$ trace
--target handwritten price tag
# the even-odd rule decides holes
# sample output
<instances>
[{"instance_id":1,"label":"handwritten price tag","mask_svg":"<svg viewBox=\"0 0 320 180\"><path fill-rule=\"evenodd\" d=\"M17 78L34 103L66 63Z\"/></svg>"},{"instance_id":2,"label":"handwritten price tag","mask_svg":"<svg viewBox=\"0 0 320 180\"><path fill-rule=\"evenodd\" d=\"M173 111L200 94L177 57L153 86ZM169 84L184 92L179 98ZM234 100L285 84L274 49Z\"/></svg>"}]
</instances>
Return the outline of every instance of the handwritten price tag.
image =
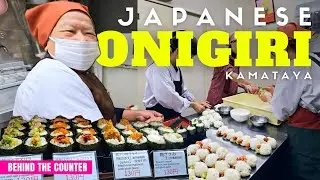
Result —
<instances>
[{"instance_id":1,"label":"handwritten price tag","mask_svg":"<svg viewBox=\"0 0 320 180\"><path fill-rule=\"evenodd\" d=\"M33 174L23 175L3 174L0 175L0 180L43 180L43 176L41 175ZM35 155L28 155L6 156L0 157L0 160L42 160L42 154L37 154Z\"/></svg>"},{"instance_id":2,"label":"handwritten price tag","mask_svg":"<svg viewBox=\"0 0 320 180\"><path fill-rule=\"evenodd\" d=\"M53 156L53 160L91 160L92 162L92 174L69 174L65 175L61 174L55 174L54 177L55 180L95 180L99 179L99 173L97 164L96 153L95 151L89 151L87 152L79 152L59 153L54 153Z\"/></svg>"},{"instance_id":3,"label":"handwritten price tag","mask_svg":"<svg viewBox=\"0 0 320 180\"><path fill-rule=\"evenodd\" d=\"M125 151L123 152L113 152L112 155L115 178L116 179L127 179L134 178L151 177L151 171L148 153L147 151Z\"/></svg>"},{"instance_id":4,"label":"handwritten price tag","mask_svg":"<svg viewBox=\"0 0 320 180\"><path fill-rule=\"evenodd\" d=\"M185 152L183 151L155 151L157 152L153 152L154 168L154 176L158 178L159 177L167 177L182 176L187 175L186 161Z\"/></svg>"}]
</instances>

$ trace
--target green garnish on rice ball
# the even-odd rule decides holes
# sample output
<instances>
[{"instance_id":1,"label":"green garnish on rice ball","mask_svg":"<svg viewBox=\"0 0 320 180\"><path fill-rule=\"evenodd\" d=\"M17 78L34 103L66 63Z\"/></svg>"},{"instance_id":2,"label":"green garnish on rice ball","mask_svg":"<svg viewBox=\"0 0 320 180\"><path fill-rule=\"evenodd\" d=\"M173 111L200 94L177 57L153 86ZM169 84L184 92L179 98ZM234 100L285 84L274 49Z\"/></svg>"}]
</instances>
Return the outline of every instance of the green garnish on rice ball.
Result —
<instances>
[{"instance_id":1,"label":"green garnish on rice ball","mask_svg":"<svg viewBox=\"0 0 320 180\"><path fill-rule=\"evenodd\" d=\"M14 138L24 139L25 138L25 134L17 129L15 128L9 128L11 127L7 128L4 130L4 135L7 135Z\"/></svg>"},{"instance_id":2,"label":"green garnish on rice ball","mask_svg":"<svg viewBox=\"0 0 320 180\"><path fill-rule=\"evenodd\" d=\"M159 135L159 132L156 130L152 128L145 128L141 129L141 132L146 136L153 134L155 135Z\"/></svg>"},{"instance_id":3,"label":"green garnish on rice ball","mask_svg":"<svg viewBox=\"0 0 320 180\"><path fill-rule=\"evenodd\" d=\"M0 142L0 154L3 155L15 155L19 154L20 150L21 150L22 144L23 143L21 139L15 138L6 135L5 134Z\"/></svg>"},{"instance_id":4,"label":"green garnish on rice ball","mask_svg":"<svg viewBox=\"0 0 320 180\"><path fill-rule=\"evenodd\" d=\"M28 134L29 136L33 136L37 134L39 134L41 136L47 136L48 134L48 133L44 128L40 127L41 128L35 128L31 130Z\"/></svg>"}]
</instances>

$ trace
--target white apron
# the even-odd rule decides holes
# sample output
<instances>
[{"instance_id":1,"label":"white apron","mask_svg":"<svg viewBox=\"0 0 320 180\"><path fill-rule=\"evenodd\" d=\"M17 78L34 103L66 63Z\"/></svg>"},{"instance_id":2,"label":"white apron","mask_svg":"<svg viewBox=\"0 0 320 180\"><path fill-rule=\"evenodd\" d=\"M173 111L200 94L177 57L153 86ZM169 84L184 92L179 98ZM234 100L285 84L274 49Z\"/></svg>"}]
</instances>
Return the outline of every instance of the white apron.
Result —
<instances>
[{"instance_id":1,"label":"white apron","mask_svg":"<svg viewBox=\"0 0 320 180\"><path fill-rule=\"evenodd\" d=\"M103 117L97 105L91 92L87 86L75 72L59 61L51 59L43 59L34 67L25 80L19 87L17 92L13 114L15 116L21 116L27 121L31 120L34 115L37 115L42 118L53 119L58 116L62 116L70 119L81 114L86 120L87 118L93 122L103 118Z\"/></svg>"}]
</instances>

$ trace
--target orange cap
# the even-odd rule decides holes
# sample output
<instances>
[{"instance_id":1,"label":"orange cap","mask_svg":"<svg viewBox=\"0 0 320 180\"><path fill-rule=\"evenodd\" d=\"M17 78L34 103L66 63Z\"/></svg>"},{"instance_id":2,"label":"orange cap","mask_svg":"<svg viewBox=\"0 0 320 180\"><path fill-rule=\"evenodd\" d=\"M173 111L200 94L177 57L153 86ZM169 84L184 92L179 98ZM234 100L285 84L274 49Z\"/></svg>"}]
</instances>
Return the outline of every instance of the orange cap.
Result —
<instances>
[{"instance_id":1,"label":"orange cap","mask_svg":"<svg viewBox=\"0 0 320 180\"><path fill-rule=\"evenodd\" d=\"M301 27L297 24L293 22L291 22L289 23L288 24L284 26L280 26L276 29L279 31L283 32L287 35L289 39L294 39L294 32L297 31L310 31ZM311 30L311 32L313 36L315 32L312 32Z\"/></svg>"},{"instance_id":2,"label":"orange cap","mask_svg":"<svg viewBox=\"0 0 320 180\"><path fill-rule=\"evenodd\" d=\"M66 13L70 11L76 10L81 11L85 13L90 17L90 15L87 6L85 6L79 3L64 1L54 1L56 2L51 2L40 5L28 10L27 11L25 15L28 23L29 27L31 33L38 42L43 48L45 47L48 41L50 35L55 26L61 17Z\"/></svg>"}]
</instances>

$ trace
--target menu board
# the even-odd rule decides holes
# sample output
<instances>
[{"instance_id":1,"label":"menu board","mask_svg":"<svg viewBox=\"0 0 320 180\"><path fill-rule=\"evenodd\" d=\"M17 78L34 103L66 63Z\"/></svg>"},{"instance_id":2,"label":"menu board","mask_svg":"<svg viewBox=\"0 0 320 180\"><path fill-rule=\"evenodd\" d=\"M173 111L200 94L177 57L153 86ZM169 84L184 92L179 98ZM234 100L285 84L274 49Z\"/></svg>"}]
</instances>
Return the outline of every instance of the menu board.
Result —
<instances>
[{"instance_id":1,"label":"menu board","mask_svg":"<svg viewBox=\"0 0 320 180\"><path fill-rule=\"evenodd\" d=\"M114 175L115 179L120 179L141 178L150 177L152 176L151 171L148 151L144 150L142 151L130 151L114 152L113 151L112 156L114 171Z\"/></svg>"},{"instance_id":2,"label":"menu board","mask_svg":"<svg viewBox=\"0 0 320 180\"><path fill-rule=\"evenodd\" d=\"M37 174L26 174L22 175L12 174L0 174L0 180L43 180L43 175ZM34 155L22 155L10 156L6 156L0 157L0 160L38 160L42 160L42 154L36 154Z\"/></svg>"},{"instance_id":3,"label":"menu board","mask_svg":"<svg viewBox=\"0 0 320 180\"><path fill-rule=\"evenodd\" d=\"M92 161L92 174L55 174L54 177L55 180L95 180L99 179L99 173L97 163L96 152L94 151L89 151L87 152L79 152L59 153L53 153L53 160L88 160Z\"/></svg>"},{"instance_id":4,"label":"menu board","mask_svg":"<svg viewBox=\"0 0 320 180\"><path fill-rule=\"evenodd\" d=\"M154 172L154 177L158 178L159 177L166 177L181 176L188 175L187 171L186 160L186 156L184 151L182 150L178 150L176 151L157 151L153 152Z\"/></svg>"}]
</instances>

